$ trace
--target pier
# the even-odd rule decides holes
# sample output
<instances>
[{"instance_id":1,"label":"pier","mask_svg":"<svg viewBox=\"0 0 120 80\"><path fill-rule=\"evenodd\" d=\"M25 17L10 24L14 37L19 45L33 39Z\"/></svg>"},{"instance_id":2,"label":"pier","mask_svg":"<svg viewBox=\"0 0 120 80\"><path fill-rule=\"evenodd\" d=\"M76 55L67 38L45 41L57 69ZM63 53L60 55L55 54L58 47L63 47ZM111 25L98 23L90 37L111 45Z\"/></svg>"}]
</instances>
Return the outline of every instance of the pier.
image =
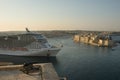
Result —
<instances>
[{"instance_id":1,"label":"pier","mask_svg":"<svg viewBox=\"0 0 120 80\"><path fill-rule=\"evenodd\" d=\"M0 80L60 80L60 78L54 68L52 64L50 63L42 63L38 64L33 64L33 66L40 66L40 72L38 73L27 73L27 74L22 71L22 70L24 66L22 65L6 65L0 66Z\"/></svg>"}]
</instances>

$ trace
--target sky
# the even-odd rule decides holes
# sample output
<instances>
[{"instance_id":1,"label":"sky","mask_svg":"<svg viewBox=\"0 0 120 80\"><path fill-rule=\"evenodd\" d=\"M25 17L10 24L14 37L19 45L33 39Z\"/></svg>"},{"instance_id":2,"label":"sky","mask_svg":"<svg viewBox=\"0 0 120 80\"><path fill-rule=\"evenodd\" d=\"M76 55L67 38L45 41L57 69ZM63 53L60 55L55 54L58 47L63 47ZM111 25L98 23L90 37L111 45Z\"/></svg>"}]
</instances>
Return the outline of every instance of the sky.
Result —
<instances>
[{"instance_id":1,"label":"sky","mask_svg":"<svg viewBox=\"0 0 120 80\"><path fill-rule=\"evenodd\" d=\"M120 0L0 0L0 31L23 31L27 27L31 30L95 30L120 31Z\"/></svg>"}]
</instances>

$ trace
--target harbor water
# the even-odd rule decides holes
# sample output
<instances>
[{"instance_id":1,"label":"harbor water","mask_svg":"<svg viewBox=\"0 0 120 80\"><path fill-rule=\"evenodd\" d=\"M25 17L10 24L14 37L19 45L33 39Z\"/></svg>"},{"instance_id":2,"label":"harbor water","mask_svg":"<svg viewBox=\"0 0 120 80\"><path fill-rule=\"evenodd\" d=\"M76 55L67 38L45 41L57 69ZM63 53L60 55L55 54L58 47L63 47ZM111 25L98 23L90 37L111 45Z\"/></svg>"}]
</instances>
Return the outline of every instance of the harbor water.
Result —
<instances>
[{"instance_id":1,"label":"harbor water","mask_svg":"<svg viewBox=\"0 0 120 80\"><path fill-rule=\"evenodd\" d=\"M59 52L55 58L51 57L52 58L40 57L22 57L10 56L6 56L0 55L0 61L12 62L16 64L22 64L26 62L37 62L41 63L48 62L52 62L59 76L65 76L69 79L67 80L120 80L120 46L117 46L113 48L103 47L98 47L90 45L89 45L82 43L74 43L72 39L72 37L68 37L68 36L66 37L62 37L50 38L48 39L51 44L55 44L59 45L62 44L63 46L62 50ZM120 38L120 37L116 37L119 38Z\"/></svg>"}]
</instances>

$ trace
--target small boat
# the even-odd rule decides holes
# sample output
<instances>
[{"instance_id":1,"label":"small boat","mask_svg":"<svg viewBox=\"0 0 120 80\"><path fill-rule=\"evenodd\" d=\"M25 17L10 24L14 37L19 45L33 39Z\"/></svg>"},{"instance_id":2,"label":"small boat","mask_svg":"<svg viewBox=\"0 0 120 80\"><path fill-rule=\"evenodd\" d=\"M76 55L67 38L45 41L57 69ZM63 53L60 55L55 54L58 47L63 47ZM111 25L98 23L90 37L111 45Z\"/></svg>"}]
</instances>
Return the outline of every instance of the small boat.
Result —
<instances>
[{"instance_id":1,"label":"small boat","mask_svg":"<svg viewBox=\"0 0 120 80\"><path fill-rule=\"evenodd\" d=\"M57 47L49 44L48 40L47 39L44 35L41 34L36 32L33 32L29 31L26 27L26 32L21 34L10 35L4 36L6 35L1 35L0 38L0 55L5 55L20 56L56 56L57 54L61 49L61 47Z\"/></svg>"}]
</instances>

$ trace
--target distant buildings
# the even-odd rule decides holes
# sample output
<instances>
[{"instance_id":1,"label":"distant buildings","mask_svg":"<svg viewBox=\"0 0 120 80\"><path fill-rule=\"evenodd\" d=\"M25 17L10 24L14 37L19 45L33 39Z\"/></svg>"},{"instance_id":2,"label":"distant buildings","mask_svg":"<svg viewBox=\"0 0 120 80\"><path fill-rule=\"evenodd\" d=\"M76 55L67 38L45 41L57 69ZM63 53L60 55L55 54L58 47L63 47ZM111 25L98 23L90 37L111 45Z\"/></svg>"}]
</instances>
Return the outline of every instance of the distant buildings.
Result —
<instances>
[{"instance_id":1,"label":"distant buildings","mask_svg":"<svg viewBox=\"0 0 120 80\"><path fill-rule=\"evenodd\" d=\"M117 44L113 41L111 35L110 37L108 33L94 34L96 33L83 33L85 34L74 35L74 41L77 42L83 42L84 43L93 45L97 46L108 47L112 47L116 45Z\"/></svg>"}]
</instances>

